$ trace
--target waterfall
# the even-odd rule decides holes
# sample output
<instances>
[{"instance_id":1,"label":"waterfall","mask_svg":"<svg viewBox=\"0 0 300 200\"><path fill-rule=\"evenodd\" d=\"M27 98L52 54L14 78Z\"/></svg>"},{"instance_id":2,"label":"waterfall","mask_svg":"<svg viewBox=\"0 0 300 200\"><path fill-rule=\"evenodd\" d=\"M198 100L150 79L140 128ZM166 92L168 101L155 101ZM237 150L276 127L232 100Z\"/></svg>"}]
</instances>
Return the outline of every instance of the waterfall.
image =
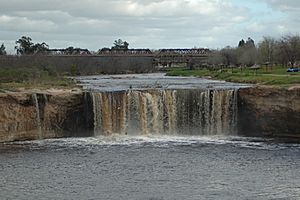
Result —
<instances>
[{"instance_id":1,"label":"waterfall","mask_svg":"<svg viewBox=\"0 0 300 200\"><path fill-rule=\"evenodd\" d=\"M109 135L114 133L135 135L160 134L165 134L169 135L173 134L182 135L232 135L236 134L237 100L237 91L233 90L183 90L146 90L136 91L132 90L128 91L106 92L94 92L90 93L93 101L94 127L95 135Z\"/></svg>"},{"instance_id":2,"label":"waterfall","mask_svg":"<svg viewBox=\"0 0 300 200\"><path fill-rule=\"evenodd\" d=\"M40 111L38 97L36 93L34 93L33 95L32 93L32 98L35 105L36 115L36 123L38 131L38 139L42 139L42 129L41 120Z\"/></svg>"}]
</instances>

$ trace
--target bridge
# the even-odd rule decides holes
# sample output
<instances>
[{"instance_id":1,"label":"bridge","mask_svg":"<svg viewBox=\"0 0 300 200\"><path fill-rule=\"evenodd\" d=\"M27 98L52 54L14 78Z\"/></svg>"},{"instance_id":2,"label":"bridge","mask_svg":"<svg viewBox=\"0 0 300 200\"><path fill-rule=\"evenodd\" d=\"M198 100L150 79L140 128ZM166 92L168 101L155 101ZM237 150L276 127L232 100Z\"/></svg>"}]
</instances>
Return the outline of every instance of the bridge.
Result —
<instances>
[{"instance_id":1,"label":"bridge","mask_svg":"<svg viewBox=\"0 0 300 200\"><path fill-rule=\"evenodd\" d=\"M192 69L196 65L200 65L205 63L210 53L210 50L205 48L195 48L191 49L163 49L159 50L154 59L153 62L154 65L159 65L172 67L172 64L178 64L183 63L187 64L188 67Z\"/></svg>"},{"instance_id":2,"label":"bridge","mask_svg":"<svg viewBox=\"0 0 300 200\"><path fill-rule=\"evenodd\" d=\"M206 62L207 58L211 52L209 49L205 48L196 48L188 49L190 48L180 49L181 48L175 49L163 49L151 51L150 49L115 49L103 48L105 49L101 49L98 53L99 56L131 56L152 57L153 59L153 65L157 66L161 65L162 66L169 66L169 68L173 64L185 63L190 68L194 68L192 67L196 64L202 64Z\"/></svg>"},{"instance_id":3,"label":"bridge","mask_svg":"<svg viewBox=\"0 0 300 200\"><path fill-rule=\"evenodd\" d=\"M130 72L139 73L152 72L162 67L170 67L175 64L185 64L188 68L192 69L198 66L202 66L207 63L207 59L211 52L209 49L200 48L184 49L162 49L158 50L142 49L112 49L106 48L101 50L96 53L91 52L86 49L74 48L70 49L51 49L47 52L42 54L26 55L18 56L16 55L0 56L0 68L24 68L30 66L42 66L43 68L64 74L69 74L75 71L82 75L105 73L109 74L122 73L132 73Z\"/></svg>"}]
</instances>

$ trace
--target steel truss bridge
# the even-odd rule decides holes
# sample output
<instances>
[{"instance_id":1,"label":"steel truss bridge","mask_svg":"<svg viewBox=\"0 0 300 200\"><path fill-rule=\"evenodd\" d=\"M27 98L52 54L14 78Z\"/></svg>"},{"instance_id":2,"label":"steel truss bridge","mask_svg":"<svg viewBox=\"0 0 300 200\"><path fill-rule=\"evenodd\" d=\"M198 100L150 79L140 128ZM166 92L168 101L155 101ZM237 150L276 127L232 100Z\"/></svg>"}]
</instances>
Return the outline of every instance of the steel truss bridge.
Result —
<instances>
[{"instance_id":1,"label":"steel truss bridge","mask_svg":"<svg viewBox=\"0 0 300 200\"><path fill-rule=\"evenodd\" d=\"M78 49L78 51L75 51L75 54L67 54L60 49L54 49L49 52L51 52L49 56L56 56L77 57L81 56L88 57L142 57L148 58L151 57L153 65L158 66L172 66L172 64L176 64L185 63L189 68L193 68L194 65L199 65L207 63L207 59L211 52L208 48L187 48L165 49L154 50L146 49L115 49L103 48L97 53L92 54L88 50L84 49Z\"/></svg>"},{"instance_id":2,"label":"steel truss bridge","mask_svg":"<svg viewBox=\"0 0 300 200\"><path fill-rule=\"evenodd\" d=\"M99 52L98 56L138 56L153 57L153 65L172 66L172 64L186 63L191 69L195 64L202 64L206 62L207 58L210 54L211 52L209 49L205 48L195 48L189 49L187 48L183 49L179 48L177 49L163 49L151 51L150 49L129 49L125 50L119 49L103 49Z\"/></svg>"}]
</instances>

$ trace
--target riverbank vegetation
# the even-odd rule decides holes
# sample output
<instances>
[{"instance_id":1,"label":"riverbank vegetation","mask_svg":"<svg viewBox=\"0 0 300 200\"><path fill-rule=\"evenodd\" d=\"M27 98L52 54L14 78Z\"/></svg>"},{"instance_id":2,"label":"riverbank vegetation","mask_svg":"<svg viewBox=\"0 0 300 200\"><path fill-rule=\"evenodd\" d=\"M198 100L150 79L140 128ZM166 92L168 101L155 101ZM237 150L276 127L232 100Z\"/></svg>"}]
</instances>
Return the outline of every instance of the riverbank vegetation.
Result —
<instances>
[{"instance_id":1,"label":"riverbank vegetation","mask_svg":"<svg viewBox=\"0 0 300 200\"><path fill-rule=\"evenodd\" d=\"M271 69L269 68L249 69L251 68L242 68L210 69L205 69L207 68L191 70L184 68L172 68L168 70L167 75L172 76L191 76L223 80L231 82L250 83L255 84L270 85L287 86L296 84L300 84L300 72L293 73L287 72L286 68L281 66L276 66Z\"/></svg>"},{"instance_id":2,"label":"riverbank vegetation","mask_svg":"<svg viewBox=\"0 0 300 200\"><path fill-rule=\"evenodd\" d=\"M59 88L71 88L76 87L75 83L70 79L47 69L42 69L33 67L31 68L6 68L0 69L0 90L15 90L19 88L30 89L34 88L38 89Z\"/></svg>"}]
</instances>

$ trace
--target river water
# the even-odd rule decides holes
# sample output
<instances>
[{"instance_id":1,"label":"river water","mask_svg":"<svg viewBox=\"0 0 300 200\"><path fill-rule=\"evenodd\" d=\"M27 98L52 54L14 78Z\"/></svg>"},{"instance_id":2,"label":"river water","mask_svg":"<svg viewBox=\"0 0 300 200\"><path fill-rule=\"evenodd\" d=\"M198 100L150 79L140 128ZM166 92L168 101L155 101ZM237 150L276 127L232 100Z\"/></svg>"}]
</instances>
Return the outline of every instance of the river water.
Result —
<instances>
[{"instance_id":1,"label":"river water","mask_svg":"<svg viewBox=\"0 0 300 200\"><path fill-rule=\"evenodd\" d=\"M284 144L256 138L224 137L216 136L212 137L146 136L118 136L105 137L60 139L13 143L0 145L0 199L109 199L113 200L126 199L138 200L143 199L147 200L202 199L259 199L263 200L270 199L300 199L300 145L292 144Z\"/></svg>"},{"instance_id":2,"label":"river water","mask_svg":"<svg viewBox=\"0 0 300 200\"><path fill-rule=\"evenodd\" d=\"M76 78L87 92L93 103L94 128L95 135L109 135L113 133L136 135L153 133L167 135L177 134L181 135L185 134L190 135L235 135L237 110L237 89L251 86L246 84L230 83L221 81L188 77L170 77L166 76L162 73L155 73L153 74L139 74L91 76L78 77Z\"/></svg>"},{"instance_id":3,"label":"river water","mask_svg":"<svg viewBox=\"0 0 300 200\"><path fill-rule=\"evenodd\" d=\"M150 73L148 74L137 74L115 75L89 76L74 77L84 89L88 90L97 91L115 91L138 90L161 89L199 89L234 89L252 86L248 84L231 83L223 81L190 77L165 76L165 73Z\"/></svg>"},{"instance_id":4,"label":"river water","mask_svg":"<svg viewBox=\"0 0 300 200\"><path fill-rule=\"evenodd\" d=\"M76 79L84 86L93 102L93 109L95 132L95 137L41 140L0 144L0 199L92 199L115 200L179 200L220 199L224 200L241 199L293 199L300 199L300 144L289 144L265 139L238 137L236 131L237 106L236 89L250 86L196 78L166 77L161 74L147 74L145 75L128 75L81 77Z\"/></svg>"}]
</instances>

